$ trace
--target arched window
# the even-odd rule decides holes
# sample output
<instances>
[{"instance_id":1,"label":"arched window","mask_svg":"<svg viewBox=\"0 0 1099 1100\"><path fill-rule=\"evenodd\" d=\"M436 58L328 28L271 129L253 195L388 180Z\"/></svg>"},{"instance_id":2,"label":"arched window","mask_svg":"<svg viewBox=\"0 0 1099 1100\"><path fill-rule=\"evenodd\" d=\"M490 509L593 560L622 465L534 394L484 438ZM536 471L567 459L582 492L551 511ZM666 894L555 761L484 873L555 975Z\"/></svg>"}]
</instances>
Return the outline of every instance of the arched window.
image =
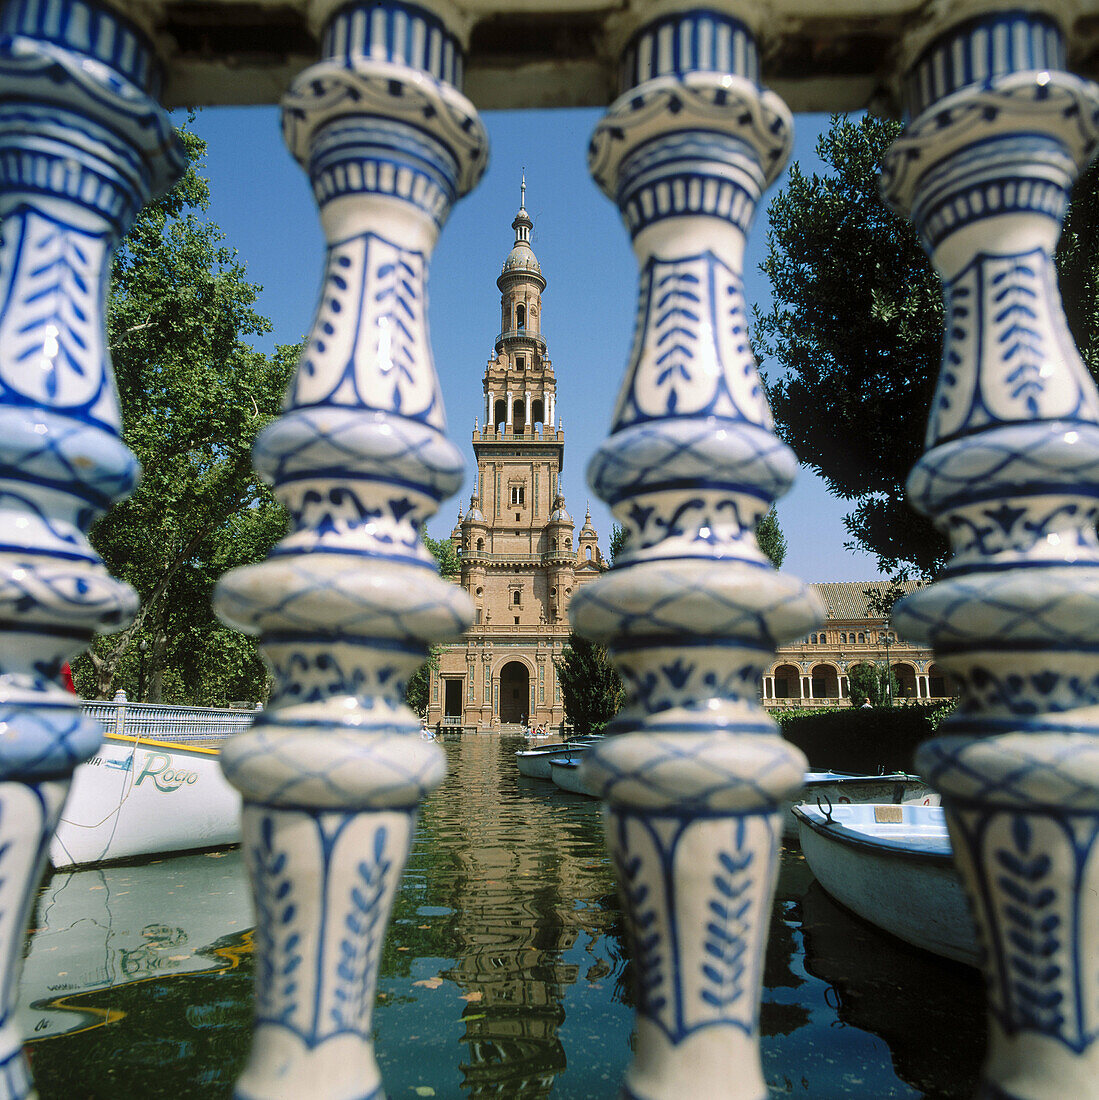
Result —
<instances>
[{"instance_id":1,"label":"arched window","mask_svg":"<svg viewBox=\"0 0 1099 1100\"><path fill-rule=\"evenodd\" d=\"M865 644L866 638L864 632L859 632L858 637L858 643Z\"/></svg>"},{"instance_id":2,"label":"arched window","mask_svg":"<svg viewBox=\"0 0 1099 1100\"><path fill-rule=\"evenodd\" d=\"M589 561L592 559L592 550L590 546L586 548L586 556Z\"/></svg>"},{"instance_id":3,"label":"arched window","mask_svg":"<svg viewBox=\"0 0 1099 1100\"><path fill-rule=\"evenodd\" d=\"M494 426L499 427L506 423L507 415L507 404L505 399L495 400L493 413L494 419Z\"/></svg>"},{"instance_id":4,"label":"arched window","mask_svg":"<svg viewBox=\"0 0 1099 1100\"><path fill-rule=\"evenodd\" d=\"M520 606L521 600L521 595L520 591L515 591L513 594L513 606Z\"/></svg>"},{"instance_id":5,"label":"arched window","mask_svg":"<svg viewBox=\"0 0 1099 1100\"><path fill-rule=\"evenodd\" d=\"M810 635L810 644L817 644L818 640L818 634L814 633Z\"/></svg>"},{"instance_id":6,"label":"arched window","mask_svg":"<svg viewBox=\"0 0 1099 1100\"><path fill-rule=\"evenodd\" d=\"M521 304L516 307L516 326L519 331L525 330L526 324L526 307Z\"/></svg>"},{"instance_id":7,"label":"arched window","mask_svg":"<svg viewBox=\"0 0 1099 1100\"><path fill-rule=\"evenodd\" d=\"M840 634L840 644L847 644L847 635L845 632Z\"/></svg>"},{"instance_id":8,"label":"arched window","mask_svg":"<svg viewBox=\"0 0 1099 1100\"><path fill-rule=\"evenodd\" d=\"M483 552L484 548L484 538L477 538L477 552Z\"/></svg>"}]
</instances>

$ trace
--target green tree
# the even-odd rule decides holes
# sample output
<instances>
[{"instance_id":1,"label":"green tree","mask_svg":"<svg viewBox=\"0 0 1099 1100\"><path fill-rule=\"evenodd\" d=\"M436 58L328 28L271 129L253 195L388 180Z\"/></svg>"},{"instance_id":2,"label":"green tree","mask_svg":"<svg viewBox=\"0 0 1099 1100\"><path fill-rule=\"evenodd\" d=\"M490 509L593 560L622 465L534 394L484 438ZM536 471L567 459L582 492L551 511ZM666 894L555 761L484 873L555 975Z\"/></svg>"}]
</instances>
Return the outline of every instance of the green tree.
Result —
<instances>
[{"instance_id":1,"label":"green tree","mask_svg":"<svg viewBox=\"0 0 1099 1100\"><path fill-rule=\"evenodd\" d=\"M609 540L609 553L610 565L613 567L618 558L624 549L628 538L628 533L625 528L618 524L613 524L612 527Z\"/></svg>"},{"instance_id":2,"label":"green tree","mask_svg":"<svg viewBox=\"0 0 1099 1100\"><path fill-rule=\"evenodd\" d=\"M220 624L209 604L216 579L225 570L260 561L285 530L285 513L252 470L251 448L258 431L278 415L280 398L292 371L298 349L282 347L271 358L253 350L247 341L271 328L254 308L259 288L246 281L244 268L216 225L204 219L210 190L198 170L206 145L187 129L180 132L190 158L186 175L164 198L144 208L120 247L112 269L107 329L123 415L124 439L144 467L137 491L94 525L90 539L112 573L130 583L142 597L135 623L117 635L99 636L73 671L84 694L108 698L121 685L132 698L219 705L234 699L265 699L269 676L252 640Z\"/></svg>"},{"instance_id":3,"label":"green tree","mask_svg":"<svg viewBox=\"0 0 1099 1100\"><path fill-rule=\"evenodd\" d=\"M570 634L562 653L555 661L566 717L578 732L585 734L601 733L620 708L625 694L619 675L610 663L605 647L574 632Z\"/></svg>"},{"instance_id":4,"label":"green tree","mask_svg":"<svg viewBox=\"0 0 1099 1100\"><path fill-rule=\"evenodd\" d=\"M775 569L781 569L787 550L787 541L780 528L776 510L774 506L763 516L756 528L756 535L760 548L770 561Z\"/></svg>"},{"instance_id":5,"label":"green tree","mask_svg":"<svg viewBox=\"0 0 1099 1100\"><path fill-rule=\"evenodd\" d=\"M793 164L787 186L769 205L768 253L762 268L772 281L773 307L755 317L754 342L770 382L769 394L780 432L802 460L822 476L831 492L854 505L845 522L854 544L876 555L881 569L887 573L935 575L949 556L947 539L905 503L904 483L923 450L923 436L941 357L943 310L939 281L910 223L887 206L878 190L878 174L886 150L900 132L900 123L867 115L856 120L836 115L816 146L827 173L809 175ZM1078 185L1057 256L1069 321L1086 360L1094 371L1099 349L1099 169L1091 168Z\"/></svg>"},{"instance_id":6,"label":"green tree","mask_svg":"<svg viewBox=\"0 0 1099 1100\"><path fill-rule=\"evenodd\" d=\"M441 539L435 539L423 533L422 537L423 541L436 560L441 576L450 579L459 578L461 569L460 560L454 545L449 538Z\"/></svg>"},{"instance_id":7,"label":"green tree","mask_svg":"<svg viewBox=\"0 0 1099 1100\"><path fill-rule=\"evenodd\" d=\"M868 701L875 707L889 705L899 696L899 684L893 671L882 666L863 662L850 667L848 671L848 684L852 706L859 707Z\"/></svg>"},{"instance_id":8,"label":"green tree","mask_svg":"<svg viewBox=\"0 0 1099 1100\"><path fill-rule=\"evenodd\" d=\"M430 672L438 668L438 658L441 651L441 646L431 646L427 659L408 680L405 692L406 702L410 709L421 718L426 718L429 704ZM421 536L424 543L435 558L442 576L449 579L457 579L460 575L460 562L451 539L435 539L425 533Z\"/></svg>"}]
</instances>

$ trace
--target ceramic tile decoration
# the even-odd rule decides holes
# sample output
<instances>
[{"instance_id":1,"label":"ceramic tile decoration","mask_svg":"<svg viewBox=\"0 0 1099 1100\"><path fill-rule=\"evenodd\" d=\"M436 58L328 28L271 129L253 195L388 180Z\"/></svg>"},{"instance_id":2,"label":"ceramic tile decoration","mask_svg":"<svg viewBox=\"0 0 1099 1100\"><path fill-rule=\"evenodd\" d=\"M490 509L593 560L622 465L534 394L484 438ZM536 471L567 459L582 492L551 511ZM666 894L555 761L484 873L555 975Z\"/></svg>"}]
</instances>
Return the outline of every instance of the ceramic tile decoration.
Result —
<instances>
[{"instance_id":1,"label":"ceramic tile decoration","mask_svg":"<svg viewBox=\"0 0 1099 1100\"><path fill-rule=\"evenodd\" d=\"M1065 73L1064 35L1053 17L1006 11L975 18L949 29L926 47L908 76L909 124L888 158L883 186L889 199L910 213L943 280L947 322L943 361L927 434L927 450L908 481L910 497L952 540L954 555L940 580L907 599L893 615L899 632L934 643L938 661L961 685L960 707L919 755L918 767L943 794L954 850L975 913L988 986L990 1045L981 1097L1014 1100L1094 1095L1099 1067L1099 858L1099 721L1096 717L1099 627L1099 554L1095 487L1099 473L1099 396L1075 348L1061 308L1053 259L1072 180L1094 153L1099 132L1099 88Z\"/></svg>"},{"instance_id":2,"label":"ceramic tile decoration","mask_svg":"<svg viewBox=\"0 0 1099 1100\"><path fill-rule=\"evenodd\" d=\"M140 474L135 459L121 442L118 403L104 336L105 295L113 251L143 203L166 188L182 170L183 156L167 116L157 103L160 76L148 41L125 20L99 7L71 0L63 8L26 0L0 7L0 288L0 665L0 933L4 946L0 968L0 1096L21 1098L33 1091L13 1010L23 931L73 769L97 749L103 733L99 723L86 719L60 682L61 665L86 647L93 634L125 627L136 609L136 596L128 586L111 578L86 538L93 520L132 490Z\"/></svg>"},{"instance_id":3,"label":"ceramic tile decoration","mask_svg":"<svg viewBox=\"0 0 1099 1100\"><path fill-rule=\"evenodd\" d=\"M792 120L782 100L758 85L758 53L747 26L716 12L680 12L644 26L625 47L621 93L595 131L588 155L593 178L620 208L640 267L640 296L633 350L608 437L589 466L589 481L627 531L628 540L611 573L578 591L570 608L574 629L608 643L628 694L606 742L586 758L586 777L607 799L607 836L625 902L638 981L637 1051L621 1095L642 1100L698 1095L759 1100L768 1094L759 1063L758 1020L762 965L781 827L778 805L801 789L804 757L781 739L757 699L757 684L777 642L804 634L824 613L817 597L799 581L774 573L757 546L754 526L792 482L797 460L776 437L749 343L741 272L746 235L762 191L781 171L792 141Z\"/></svg>"},{"instance_id":4,"label":"ceramic tile decoration","mask_svg":"<svg viewBox=\"0 0 1099 1100\"><path fill-rule=\"evenodd\" d=\"M250 733L236 738L221 752L225 774L244 796L243 841L257 906L257 986L253 1053L236 1089L238 1097L382 1097L373 1051L371 1015L382 940L421 798L443 779L445 760L438 746L420 738L420 723L404 704L404 683L425 658L428 642L458 636L473 619L465 590L441 580L419 533L425 520L461 485L461 454L446 437L443 407L427 337L425 287L428 259L453 202L475 185L486 165L487 139L474 108L457 90L463 53L455 36L434 14L409 3L344 6L329 20L323 35L324 60L300 74L283 102L284 135L291 152L310 175L328 245L320 304L280 420L263 432L255 447L256 466L291 513L293 530L261 565L233 571L219 583L215 605L227 623L261 635L261 649L277 673L274 697Z\"/></svg>"}]
</instances>

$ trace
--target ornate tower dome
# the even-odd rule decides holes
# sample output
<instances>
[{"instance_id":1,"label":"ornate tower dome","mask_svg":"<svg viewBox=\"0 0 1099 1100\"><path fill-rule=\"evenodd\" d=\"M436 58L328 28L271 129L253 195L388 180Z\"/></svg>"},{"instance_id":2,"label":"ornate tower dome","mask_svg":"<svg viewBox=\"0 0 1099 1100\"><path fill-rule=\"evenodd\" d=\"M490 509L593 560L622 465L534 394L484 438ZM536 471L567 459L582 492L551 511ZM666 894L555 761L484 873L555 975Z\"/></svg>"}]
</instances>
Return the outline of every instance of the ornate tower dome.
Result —
<instances>
[{"instance_id":1,"label":"ornate tower dome","mask_svg":"<svg viewBox=\"0 0 1099 1100\"><path fill-rule=\"evenodd\" d=\"M546 289L546 282L531 245L533 222L525 207L525 174L521 186L521 205L511 225L516 235L513 246L505 260L497 284L501 292L501 331L496 340L495 349L513 363L534 364L546 352L546 344L541 335L541 293Z\"/></svg>"}]
</instances>

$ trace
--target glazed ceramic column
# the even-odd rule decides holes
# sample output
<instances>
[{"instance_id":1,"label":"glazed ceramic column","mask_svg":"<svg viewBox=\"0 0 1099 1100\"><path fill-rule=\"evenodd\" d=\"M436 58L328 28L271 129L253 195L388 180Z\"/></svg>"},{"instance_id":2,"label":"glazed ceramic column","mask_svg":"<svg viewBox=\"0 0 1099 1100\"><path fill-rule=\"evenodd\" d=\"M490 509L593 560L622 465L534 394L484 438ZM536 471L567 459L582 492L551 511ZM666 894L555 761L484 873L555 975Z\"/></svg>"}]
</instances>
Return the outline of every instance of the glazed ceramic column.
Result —
<instances>
[{"instance_id":1,"label":"glazed ceramic column","mask_svg":"<svg viewBox=\"0 0 1099 1100\"><path fill-rule=\"evenodd\" d=\"M917 759L921 772L942 792L957 861L975 910L989 999L990 1047L980 1096L1007 1100L1095 1096L1099 1074L1099 687L1099 557L1095 529L1099 506L1099 398L1066 328L1052 259L1071 183L1096 146L1099 90L1065 73L1062 32L1049 17L1011 12L974 19L951 28L924 48L907 77L911 121L886 162L885 193L910 213L943 280L946 311L944 357L927 433L927 450L909 478L910 499L951 537L954 554L941 580L907 599L893 616L899 634L933 642L937 661L962 687L959 709Z\"/></svg>"},{"instance_id":2,"label":"glazed ceramic column","mask_svg":"<svg viewBox=\"0 0 1099 1100\"><path fill-rule=\"evenodd\" d=\"M292 531L261 565L232 572L220 581L216 606L227 622L261 635L261 649L276 671L275 697L252 731L223 750L223 770L245 799L243 842L257 906L256 1021L252 1055L236 1091L241 1098L362 1098L383 1096L370 1035L377 968L390 906L406 858L419 800L443 778L445 759L437 745L421 740L419 721L404 704L404 683L424 659L429 641L457 636L472 622L472 606L463 589L441 580L419 533L424 522L460 485L461 455L445 435L445 417L425 328L427 261L454 200L475 185L486 163L487 139L473 106L460 94L462 56L458 41L442 20L421 7L395 3L341 8L323 30L324 59L297 78L283 104L287 145L310 175L329 249L317 316L278 421L262 434L255 448L256 466L291 513Z\"/></svg>"},{"instance_id":3,"label":"glazed ceramic column","mask_svg":"<svg viewBox=\"0 0 1099 1100\"><path fill-rule=\"evenodd\" d=\"M640 298L633 350L608 439L592 459L588 479L627 531L628 541L612 572L577 591L570 608L575 629L608 644L629 694L606 742L588 759L586 774L607 801L607 834L627 912L638 982L637 1050L622 1096L652 1100L690 1095L759 1100L767 1095L757 1048L761 970L781 833L778 804L801 789L805 758L781 739L757 700L758 684L778 642L802 635L824 611L803 583L774 573L756 544L754 526L796 474L796 458L777 438L748 343L742 269L746 235L762 190L777 176L788 154L793 126L783 102L759 86L757 51L749 29L735 19L709 11L677 13L645 25L628 44L622 62L622 94L595 131L588 158L593 177L620 208L640 266Z\"/></svg>"},{"instance_id":4,"label":"glazed ceramic column","mask_svg":"<svg viewBox=\"0 0 1099 1100\"><path fill-rule=\"evenodd\" d=\"M184 161L167 116L157 105L160 77L150 46L140 31L105 9L70 0L47 4L31 1L0 6L0 315L0 983L0 1097L22 1097L32 1090L13 1009L27 917L73 768L96 750L103 734L100 725L87 719L60 683L60 667L87 646L93 634L124 627L138 606L134 591L109 576L86 538L91 522L134 488L140 471L120 439L119 409L105 341L105 297L113 251L143 203L174 180Z\"/></svg>"}]
</instances>

